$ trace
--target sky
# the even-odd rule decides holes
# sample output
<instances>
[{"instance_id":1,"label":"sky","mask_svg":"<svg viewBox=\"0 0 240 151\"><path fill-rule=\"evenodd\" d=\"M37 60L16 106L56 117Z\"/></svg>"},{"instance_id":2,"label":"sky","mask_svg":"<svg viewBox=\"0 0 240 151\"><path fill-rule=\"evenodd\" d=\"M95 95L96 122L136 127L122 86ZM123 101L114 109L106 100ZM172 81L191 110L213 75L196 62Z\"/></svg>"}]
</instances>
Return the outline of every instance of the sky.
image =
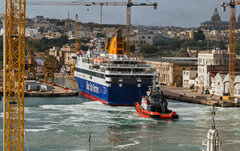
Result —
<instances>
[{"instance_id":1,"label":"sky","mask_svg":"<svg viewBox=\"0 0 240 151\"><path fill-rule=\"evenodd\" d=\"M158 2L158 9L154 11L153 7L132 7L132 24L135 25L160 26L169 26L192 27L198 27L201 22L205 21L210 20L215 8L217 8L222 20L229 20L229 7L225 13L222 12L221 6L222 2L230 1L228 0L164 0L132 0L133 3L148 2ZM96 6L92 7L74 6L37 6L27 5L26 16L31 18L37 15L41 15L46 17L53 18L64 19L68 17L68 12L71 19L75 19L75 14L78 14L80 22L91 22L100 23L100 8ZM103 24L126 24L126 8L124 7L108 6L110 7L103 7ZM97 2L114 1L128 1L126 0L26 0L29 1L93 1ZM0 13L4 12L4 4L5 0L0 0ZM237 16L239 15L240 5L237 9Z\"/></svg>"}]
</instances>

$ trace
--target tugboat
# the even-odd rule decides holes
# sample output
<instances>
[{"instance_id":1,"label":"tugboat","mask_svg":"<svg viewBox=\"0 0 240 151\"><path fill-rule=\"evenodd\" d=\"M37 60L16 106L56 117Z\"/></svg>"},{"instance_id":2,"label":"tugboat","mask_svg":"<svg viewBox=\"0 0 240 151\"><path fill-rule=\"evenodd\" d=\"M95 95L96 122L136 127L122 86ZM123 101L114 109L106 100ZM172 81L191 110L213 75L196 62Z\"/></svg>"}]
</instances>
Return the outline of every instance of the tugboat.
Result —
<instances>
[{"instance_id":1,"label":"tugboat","mask_svg":"<svg viewBox=\"0 0 240 151\"><path fill-rule=\"evenodd\" d=\"M172 111L167 108L168 104L167 100L165 99L163 94L162 91L160 91L159 87L152 87L154 88L150 88L148 92L147 90L147 96L143 96L141 102L137 102L135 106L137 114L138 114L141 116L149 118L162 119L178 119L178 117L177 113Z\"/></svg>"}]
</instances>

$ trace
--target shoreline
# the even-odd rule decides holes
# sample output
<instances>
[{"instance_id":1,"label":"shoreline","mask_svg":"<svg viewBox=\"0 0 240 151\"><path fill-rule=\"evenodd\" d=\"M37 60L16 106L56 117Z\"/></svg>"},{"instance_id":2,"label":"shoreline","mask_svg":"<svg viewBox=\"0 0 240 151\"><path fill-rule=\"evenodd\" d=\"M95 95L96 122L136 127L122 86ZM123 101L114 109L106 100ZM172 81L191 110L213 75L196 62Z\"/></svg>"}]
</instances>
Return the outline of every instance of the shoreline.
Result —
<instances>
[{"instance_id":1,"label":"shoreline","mask_svg":"<svg viewBox=\"0 0 240 151\"><path fill-rule=\"evenodd\" d=\"M198 92L194 92L189 89L180 87L176 87L170 86L160 85L160 90L164 92L163 93L166 98L176 100L182 102L192 103L205 105L212 106L214 105L220 107L240 107L240 104L237 104L231 101L225 100L220 100L220 96L216 96L208 94L202 94Z\"/></svg>"}]
</instances>

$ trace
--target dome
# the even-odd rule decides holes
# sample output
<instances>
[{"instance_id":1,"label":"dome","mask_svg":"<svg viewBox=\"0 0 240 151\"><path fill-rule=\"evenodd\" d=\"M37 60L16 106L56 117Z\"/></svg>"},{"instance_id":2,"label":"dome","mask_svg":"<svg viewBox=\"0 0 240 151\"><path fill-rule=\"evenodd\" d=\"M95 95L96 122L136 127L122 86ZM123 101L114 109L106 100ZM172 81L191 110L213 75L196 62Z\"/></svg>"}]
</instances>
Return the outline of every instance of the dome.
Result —
<instances>
[{"instance_id":1,"label":"dome","mask_svg":"<svg viewBox=\"0 0 240 151\"><path fill-rule=\"evenodd\" d=\"M217 8L215 8L215 10L211 18L211 21L215 22L220 21L221 21L221 18L217 10Z\"/></svg>"}]
</instances>

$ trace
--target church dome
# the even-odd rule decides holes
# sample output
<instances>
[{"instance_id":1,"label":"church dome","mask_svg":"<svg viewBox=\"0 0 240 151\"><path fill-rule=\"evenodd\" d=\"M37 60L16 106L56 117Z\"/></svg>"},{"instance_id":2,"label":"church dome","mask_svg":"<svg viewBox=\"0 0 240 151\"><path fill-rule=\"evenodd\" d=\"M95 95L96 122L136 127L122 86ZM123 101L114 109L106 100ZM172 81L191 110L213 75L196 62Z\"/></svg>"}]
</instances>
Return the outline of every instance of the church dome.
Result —
<instances>
[{"instance_id":1,"label":"church dome","mask_svg":"<svg viewBox=\"0 0 240 151\"><path fill-rule=\"evenodd\" d=\"M215 8L215 10L211 18L211 21L214 22L221 21L221 18L217 10L217 8Z\"/></svg>"}]
</instances>

